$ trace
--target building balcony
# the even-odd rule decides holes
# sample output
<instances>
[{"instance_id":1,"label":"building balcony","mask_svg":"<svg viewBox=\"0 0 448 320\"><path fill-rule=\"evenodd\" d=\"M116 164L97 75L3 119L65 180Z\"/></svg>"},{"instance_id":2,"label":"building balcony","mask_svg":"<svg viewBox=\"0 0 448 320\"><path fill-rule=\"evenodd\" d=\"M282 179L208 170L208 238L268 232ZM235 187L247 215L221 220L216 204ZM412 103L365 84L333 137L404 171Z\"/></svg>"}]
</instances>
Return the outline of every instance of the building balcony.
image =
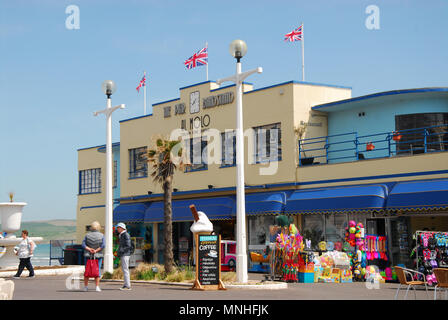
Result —
<instances>
[{"instance_id":1,"label":"building balcony","mask_svg":"<svg viewBox=\"0 0 448 320\"><path fill-rule=\"evenodd\" d=\"M448 151L448 125L438 125L429 127L377 133L366 135L360 135L356 132L345 133L313 138L299 140L299 166L318 165L360 161L371 159L381 159L395 157L442 152Z\"/></svg>"}]
</instances>

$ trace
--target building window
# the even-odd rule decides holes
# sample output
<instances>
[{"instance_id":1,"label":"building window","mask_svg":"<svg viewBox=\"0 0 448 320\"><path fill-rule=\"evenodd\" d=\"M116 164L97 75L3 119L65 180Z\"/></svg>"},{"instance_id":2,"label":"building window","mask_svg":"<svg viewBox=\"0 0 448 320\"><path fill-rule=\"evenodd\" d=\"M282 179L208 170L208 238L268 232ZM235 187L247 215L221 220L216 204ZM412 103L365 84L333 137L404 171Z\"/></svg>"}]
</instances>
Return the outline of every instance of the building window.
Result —
<instances>
[{"instance_id":1,"label":"building window","mask_svg":"<svg viewBox=\"0 0 448 320\"><path fill-rule=\"evenodd\" d=\"M223 133L221 133L222 147L221 158L221 167L235 166L236 164L236 133L233 129L233 131L227 131Z\"/></svg>"},{"instance_id":2,"label":"building window","mask_svg":"<svg viewBox=\"0 0 448 320\"><path fill-rule=\"evenodd\" d=\"M397 145L397 153L421 153L425 152L425 145L428 152L435 151L443 151L448 150L448 113L421 113L415 114L399 115L395 116L395 129L403 136Z\"/></svg>"},{"instance_id":3,"label":"building window","mask_svg":"<svg viewBox=\"0 0 448 320\"><path fill-rule=\"evenodd\" d=\"M254 127L255 139L255 144L254 157L255 163L275 161L281 161L281 123L277 123L258 127Z\"/></svg>"},{"instance_id":4,"label":"building window","mask_svg":"<svg viewBox=\"0 0 448 320\"><path fill-rule=\"evenodd\" d=\"M201 137L195 137L190 139L185 140L185 149L189 158L188 160L191 165L186 168L185 172L189 172L201 170L208 170L207 157L207 141Z\"/></svg>"},{"instance_id":5,"label":"building window","mask_svg":"<svg viewBox=\"0 0 448 320\"><path fill-rule=\"evenodd\" d=\"M129 178L138 178L147 177L147 164L146 157L147 147L139 147L141 148L129 149Z\"/></svg>"},{"instance_id":6,"label":"building window","mask_svg":"<svg viewBox=\"0 0 448 320\"><path fill-rule=\"evenodd\" d=\"M118 183L118 161L116 160L114 161L113 162L113 188L116 188Z\"/></svg>"},{"instance_id":7,"label":"building window","mask_svg":"<svg viewBox=\"0 0 448 320\"><path fill-rule=\"evenodd\" d=\"M100 167L95 169L91 169L83 170L79 171L79 194L101 193L101 171Z\"/></svg>"}]
</instances>

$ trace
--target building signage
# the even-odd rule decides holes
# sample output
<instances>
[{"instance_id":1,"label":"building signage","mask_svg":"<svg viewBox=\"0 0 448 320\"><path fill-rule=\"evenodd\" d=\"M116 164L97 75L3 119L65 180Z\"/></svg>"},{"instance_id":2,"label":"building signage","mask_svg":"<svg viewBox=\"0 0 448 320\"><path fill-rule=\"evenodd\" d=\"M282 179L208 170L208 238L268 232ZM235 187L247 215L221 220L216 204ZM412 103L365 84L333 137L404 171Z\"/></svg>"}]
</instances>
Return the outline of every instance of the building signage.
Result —
<instances>
[{"instance_id":1,"label":"building signage","mask_svg":"<svg viewBox=\"0 0 448 320\"><path fill-rule=\"evenodd\" d=\"M174 106L174 115L178 115L185 114L186 110L186 107L184 103L179 103ZM164 118L171 117L171 106L167 106L163 108L164 112Z\"/></svg>"},{"instance_id":2,"label":"building signage","mask_svg":"<svg viewBox=\"0 0 448 320\"><path fill-rule=\"evenodd\" d=\"M232 103L234 99L234 95L233 92L228 92L219 95L213 96L208 97L203 99L203 108L210 108L218 106Z\"/></svg>"},{"instance_id":3,"label":"building signage","mask_svg":"<svg viewBox=\"0 0 448 320\"><path fill-rule=\"evenodd\" d=\"M181 120L181 129L186 130L193 130L205 128L209 127L210 123L210 115L206 114L202 116L197 116L189 119L187 123L187 119L185 119ZM188 123L188 128L187 126Z\"/></svg>"},{"instance_id":4,"label":"building signage","mask_svg":"<svg viewBox=\"0 0 448 320\"><path fill-rule=\"evenodd\" d=\"M310 122L306 122L302 121L301 120L300 125L305 125L313 127L322 127L322 122L316 123Z\"/></svg>"}]
</instances>

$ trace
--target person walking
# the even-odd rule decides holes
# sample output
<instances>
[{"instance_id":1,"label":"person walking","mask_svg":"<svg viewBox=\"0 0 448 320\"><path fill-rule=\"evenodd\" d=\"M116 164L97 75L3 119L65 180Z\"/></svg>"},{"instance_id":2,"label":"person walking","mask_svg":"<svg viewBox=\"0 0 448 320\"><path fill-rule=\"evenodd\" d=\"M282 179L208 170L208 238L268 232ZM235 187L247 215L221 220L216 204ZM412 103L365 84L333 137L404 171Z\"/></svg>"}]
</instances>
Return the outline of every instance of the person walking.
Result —
<instances>
[{"instance_id":1,"label":"person walking","mask_svg":"<svg viewBox=\"0 0 448 320\"><path fill-rule=\"evenodd\" d=\"M84 250L84 264L86 265L88 259L98 259L99 273L98 277L95 277L96 291L99 292L101 291L99 285L101 274L101 269L103 257L103 250L105 247L105 240L104 235L100 232L101 226L99 222L95 221L91 224L90 231L85 237L82 243L82 246ZM88 286L89 278L84 275L84 291L88 291Z\"/></svg>"},{"instance_id":2,"label":"person walking","mask_svg":"<svg viewBox=\"0 0 448 320\"><path fill-rule=\"evenodd\" d=\"M124 278L124 286L119 290L131 290L130 278L129 267L129 263L132 247L130 235L127 232L125 223L118 223L116 226L118 234L119 242L118 240L119 246L117 252L117 256L119 257L121 262L121 266Z\"/></svg>"},{"instance_id":3,"label":"person walking","mask_svg":"<svg viewBox=\"0 0 448 320\"><path fill-rule=\"evenodd\" d=\"M33 256L33 252L36 246L33 240L28 237L28 231L23 229L21 235L23 239L19 244L14 250L16 254L20 260L19 266L17 272L12 278L19 279L25 267L26 267L29 272L29 278L33 278L35 277L34 273L34 269L31 263L31 257Z\"/></svg>"}]
</instances>

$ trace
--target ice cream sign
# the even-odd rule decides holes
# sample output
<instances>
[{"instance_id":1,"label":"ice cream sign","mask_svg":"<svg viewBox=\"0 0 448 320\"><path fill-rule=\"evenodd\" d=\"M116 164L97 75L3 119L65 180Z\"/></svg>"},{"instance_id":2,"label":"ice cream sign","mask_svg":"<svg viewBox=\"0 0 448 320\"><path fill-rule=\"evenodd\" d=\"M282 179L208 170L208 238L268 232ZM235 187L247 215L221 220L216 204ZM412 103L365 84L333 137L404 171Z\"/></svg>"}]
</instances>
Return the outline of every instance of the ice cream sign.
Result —
<instances>
[{"instance_id":1,"label":"ice cream sign","mask_svg":"<svg viewBox=\"0 0 448 320\"><path fill-rule=\"evenodd\" d=\"M204 212L200 211L199 212L195 210L195 213L193 213L194 220L195 220L189 230L193 233L208 232L212 232L213 230L213 225L208 218Z\"/></svg>"}]
</instances>

